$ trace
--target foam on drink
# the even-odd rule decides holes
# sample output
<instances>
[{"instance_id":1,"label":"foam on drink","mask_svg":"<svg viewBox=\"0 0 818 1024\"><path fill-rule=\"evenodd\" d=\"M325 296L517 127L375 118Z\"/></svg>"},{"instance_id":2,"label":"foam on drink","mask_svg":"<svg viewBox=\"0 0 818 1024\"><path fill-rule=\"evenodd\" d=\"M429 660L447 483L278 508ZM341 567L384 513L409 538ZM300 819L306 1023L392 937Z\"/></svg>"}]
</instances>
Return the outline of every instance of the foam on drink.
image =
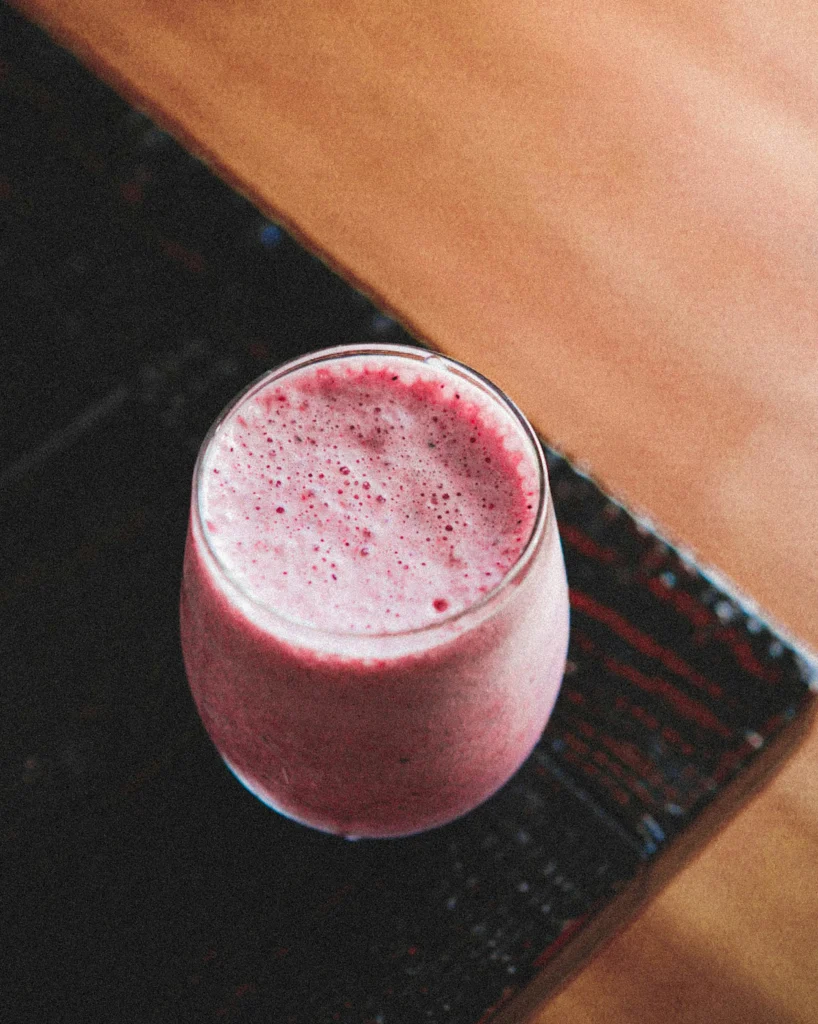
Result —
<instances>
[{"instance_id":1,"label":"foam on drink","mask_svg":"<svg viewBox=\"0 0 818 1024\"><path fill-rule=\"evenodd\" d=\"M471 383L429 363L368 356L308 366L258 391L223 423L213 442L202 473L203 518L210 546L235 583L254 600L291 619L333 632L356 633L405 632L461 612L486 596L509 572L529 539L536 516L539 489L537 463L522 445L518 427L502 408L489 405Z\"/></svg>"}]
</instances>

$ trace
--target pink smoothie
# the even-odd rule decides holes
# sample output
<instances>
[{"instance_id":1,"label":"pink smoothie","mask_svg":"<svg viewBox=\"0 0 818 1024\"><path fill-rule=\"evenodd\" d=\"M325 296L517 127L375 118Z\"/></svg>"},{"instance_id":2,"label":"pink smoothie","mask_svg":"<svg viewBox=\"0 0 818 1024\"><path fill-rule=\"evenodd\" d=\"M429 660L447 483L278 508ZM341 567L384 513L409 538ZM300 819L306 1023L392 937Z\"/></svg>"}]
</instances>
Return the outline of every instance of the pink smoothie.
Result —
<instances>
[{"instance_id":1,"label":"pink smoothie","mask_svg":"<svg viewBox=\"0 0 818 1024\"><path fill-rule=\"evenodd\" d=\"M425 358L412 350L366 351L307 361L256 384L222 417L203 448L197 469L182 592L182 640L190 686L204 723L225 761L247 787L276 810L320 829L356 836L397 836L445 823L478 805L509 778L529 753L550 714L561 680L567 641L567 595L561 551L539 453L517 414L479 379L437 357Z\"/></svg>"}]
</instances>

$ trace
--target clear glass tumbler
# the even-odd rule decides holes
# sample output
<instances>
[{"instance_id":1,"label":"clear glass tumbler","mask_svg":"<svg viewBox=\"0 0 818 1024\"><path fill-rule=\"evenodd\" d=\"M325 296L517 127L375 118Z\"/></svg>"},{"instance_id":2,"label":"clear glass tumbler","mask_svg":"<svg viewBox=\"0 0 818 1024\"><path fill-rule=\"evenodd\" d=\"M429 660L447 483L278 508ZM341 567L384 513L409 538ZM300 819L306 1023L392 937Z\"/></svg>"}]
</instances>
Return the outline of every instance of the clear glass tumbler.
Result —
<instances>
[{"instance_id":1,"label":"clear glass tumbler","mask_svg":"<svg viewBox=\"0 0 818 1024\"><path fill-rule=\"evenodd\" d=\"M569 618L565 570L543 454L531 425L513 403L481 375L454 360L405 346L358 345L316 352L269 372L237 397L210 428L196 462L181 595L181 637L189 684L204 725L227 766L248 789L273 809L305 825L349 837L397 837L442 825L473 809L503 785L526 760L551 714L564 672Z\"/></svg>"}]
</instances>

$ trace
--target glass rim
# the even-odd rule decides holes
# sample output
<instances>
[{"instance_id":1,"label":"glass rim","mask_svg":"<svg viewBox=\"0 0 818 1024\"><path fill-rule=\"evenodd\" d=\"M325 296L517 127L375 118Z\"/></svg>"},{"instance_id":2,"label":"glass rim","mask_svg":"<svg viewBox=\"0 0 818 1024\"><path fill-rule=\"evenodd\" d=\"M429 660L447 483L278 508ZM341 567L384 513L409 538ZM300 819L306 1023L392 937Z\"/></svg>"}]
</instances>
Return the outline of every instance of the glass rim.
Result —
<instances>
[{"instance_id":1,"label":"glass rim","mask_svg":"<svg viewBox=\"0 0 818 1024\"><path fill-rule=\"evenodd\" d=\"M210 426L200 446L194 468L192 486L192 517L207 554L218 573L220 583L225 582L245 601L268 617L313 636L348 641L397 640L449 631L453 625L499 605L517 579L527 571L554 516L545 456L537 434L525 415L511 398L489 379L463 362L430 349L402 344L367 343L362 342L319 349L287 361L265 371L239 391L225 406ZM381 355L406 359L427 365L440 364L502 405L522 432L537 467L538 503L531 531L517 558L498 582L485 594L464 608L441 616L423 625L401 630L359 631L326 628L282 613L279 609L255 597L239 584L212 546L202 519L204 473L203 468L212 443L219 429L250 397L271 383L314 364L372 355Z\"/></svg>"}]
</instances>

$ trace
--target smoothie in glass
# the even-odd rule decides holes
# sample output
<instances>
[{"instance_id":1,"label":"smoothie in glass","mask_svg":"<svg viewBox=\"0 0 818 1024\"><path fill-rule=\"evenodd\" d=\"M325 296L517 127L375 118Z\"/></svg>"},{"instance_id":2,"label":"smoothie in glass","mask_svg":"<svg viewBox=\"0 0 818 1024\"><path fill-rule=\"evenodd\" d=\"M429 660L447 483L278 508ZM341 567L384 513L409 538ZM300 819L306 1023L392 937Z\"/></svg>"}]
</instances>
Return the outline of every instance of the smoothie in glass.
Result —
<instances>
[{"instance_id":1,"label":"smoothie in glass","mask_svg":"<svg viewBox=\"0 0 818 1024\"><path fill-rule=\"evenodd\" d=\"M347 836L395 837L439 826L469 811L495 792L523 764L548 720L561 683L568 638L568 604L565 572L542 453L531 428L513 404L483 378L454 361L403 346L360 346L318 352L271 372L239 396L211 428L197 460L182 587L181 633L189 684L204 724L224 761L244 785L269 806L306 825Z\"/></svg>"}]
</instances>

